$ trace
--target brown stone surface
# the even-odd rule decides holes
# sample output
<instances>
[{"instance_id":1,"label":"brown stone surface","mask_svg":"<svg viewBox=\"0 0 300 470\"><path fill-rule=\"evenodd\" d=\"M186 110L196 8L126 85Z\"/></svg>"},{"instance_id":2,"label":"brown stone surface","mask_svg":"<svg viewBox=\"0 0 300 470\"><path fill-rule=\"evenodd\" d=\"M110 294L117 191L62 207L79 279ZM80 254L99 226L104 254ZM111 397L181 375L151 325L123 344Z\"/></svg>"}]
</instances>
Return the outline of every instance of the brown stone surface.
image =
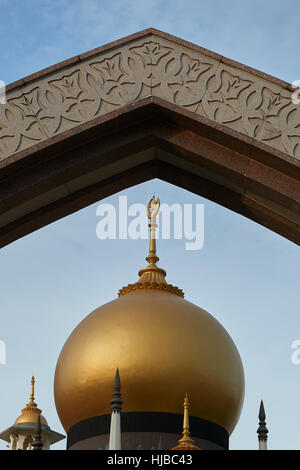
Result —
<instances>
[{"instance_id":1,"label":"brown stone surface","mask_svg":"<svg viewBox=\"0 0 300 470\"><path fill-rule=\"evenodd\" d=\"M203 196L252 219L293 241L299 243L299 162L292 166L288 156L277 154L273 160L261 143L257 154L255 142L237 144L235 133L226 134L226 146L221 144L222 128L210 130L207 122L193 121L185 110L181 118L181 108L164 102L156 98L147 98L135 108L127 107L95 122L93 126L84 125L82 129L74 129L62 138L55 138L46 145L39 144L35 152L30 155L25 151L12 157L13 162L3 166L0 172L1 181L0 198L0 241L1 247L26 234L118 191L153 178L159 178ZM291 166L294 170L295 177L291 178Z\"/></svg>"}]
</instances>

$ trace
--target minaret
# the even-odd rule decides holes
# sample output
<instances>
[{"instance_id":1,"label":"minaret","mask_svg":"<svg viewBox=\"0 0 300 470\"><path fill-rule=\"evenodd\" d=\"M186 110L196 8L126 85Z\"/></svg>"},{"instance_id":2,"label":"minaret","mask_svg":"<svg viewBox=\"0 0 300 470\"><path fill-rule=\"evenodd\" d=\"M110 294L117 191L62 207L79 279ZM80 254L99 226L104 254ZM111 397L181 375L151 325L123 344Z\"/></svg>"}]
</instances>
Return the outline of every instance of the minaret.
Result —
<instances>
[{"instance_id":1,"label":"minaret","mask_svg":"<svg viewBox=\"0 0 300 470\"><path fill-rule=\"evenodd\" d=\"M189 407L188 395L186 394L184 401L184 410L183 429L182 438L178 440L178 445L171 449L172 450L202 450L196 446L194 441L192 440L190 436L189 425L189 415L188 411Z\"/></svg>"},{"instance_id":2,"label":"minaret","mask_svg":"<svg viewBox=\"0 0 300 470\"><path fill-rule=\"evenodd\" d=\"M258 435L259 446L259 450L267 450L267 438L268 430L266 426L266 418L263 401L261 400L259 412L259 426L257 431Z\"/></svg>"},{"instance_id":3,"label":"minaret","mask_svg":"<svg viewBox=\"0 0 300 470\"><path fill-rule=\"evenodd\" d=\"M121 391L121 386L119 373L119 369L117 368L114 381L114 389L112 398L111 402L111 411L112 409L111 418L110 432L109 443L109 450L121 450L121 410L122 406Z\"/></svg>"},{"instance_id":4,"label":"minaret","mask_svg":"<svg viewBox=\"0 0 300 470\"><path fill-rule=\"evenodd\" d=\"M38 415L36 426L35 433L32 445L32 449L35 450L43 450L43 446L41 430L41 422L40 415Z\"/></svg>"},{"instance_id":5,"label":"minaret","mask_svg":"<svg viewBox=\"0 0 300 470\"><path fill-rule=\"evenodd\" d=\"M31 382L30 397L20 416L15 420L14 424L0 433L0 438L9 443L10 450L30 450L33 448L41 450L48 450L51 445L65 438L65 436L50 429L44 416L42 416L42 410L38 408L36 401L35 403L34 390L35 379L32 375Z\"/></svg>"}]
</instances>

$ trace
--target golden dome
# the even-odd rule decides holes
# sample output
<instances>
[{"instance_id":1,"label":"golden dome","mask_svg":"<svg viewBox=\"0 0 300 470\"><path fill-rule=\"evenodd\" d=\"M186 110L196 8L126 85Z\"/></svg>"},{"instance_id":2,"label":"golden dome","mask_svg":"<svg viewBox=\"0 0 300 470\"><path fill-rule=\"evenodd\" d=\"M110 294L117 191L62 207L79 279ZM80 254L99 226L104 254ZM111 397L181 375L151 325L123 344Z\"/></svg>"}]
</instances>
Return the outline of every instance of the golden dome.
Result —
<instances>
[{"instance_id":1,"label":"golden dome","mask_svg":"<svg viewBox=\"0 0 300 470\"><path fill-rule=\"evenodd\" d=\"M35 380L33 376L32 375L31 384L31 392L29 401L24 409L21 410L22 414L15 420L15 424L24 423L35 423L37 420L38 415L40 415L41 423L42 424L48 425L47 420L41 415L41 411L37 406L37 405L34 400L34 386Z\"/></svg>"},{"instance_id":2,"label":"golden dome","mask_svg":"<svg viewBox=\"0 0 300 470\"><path fill-rule=\"evenodd\" d=\"M38 414L40 414L41 424L43 424L48 425L47 421L44 416L41 415L41 410L39 409L31 410L27 411L27 407L22 410L22 414L15 420L15 424L22 423L36 423Z\"/></svg>"},{"instance_id":3,"label":"golden dome","mask_svg":"<svg viewBox=\"0 0 300 470\"><path fill-rule=\"evenodd\" d=\"M95 310L82 321L70 335L61 352L56 366L54 388L56 406L61 422L67 432L74 424L90 417L110 413L111 388L115 370L120 369L124 399L122 412L158 412L181 413L181 400L187 389L193 401L193 416L209 420L224 427L231 434L239 418L244 396L244 375L240 356L230 336L217 320L204 310L185 300L181 291L168 285L164 278L165 272L156 266L155 240L153 234L156 224L151 217L150 253L147 259L149 266L140 271L141 279L136 283L120 290L119 297Z\"/></svg>"}]
</instances>

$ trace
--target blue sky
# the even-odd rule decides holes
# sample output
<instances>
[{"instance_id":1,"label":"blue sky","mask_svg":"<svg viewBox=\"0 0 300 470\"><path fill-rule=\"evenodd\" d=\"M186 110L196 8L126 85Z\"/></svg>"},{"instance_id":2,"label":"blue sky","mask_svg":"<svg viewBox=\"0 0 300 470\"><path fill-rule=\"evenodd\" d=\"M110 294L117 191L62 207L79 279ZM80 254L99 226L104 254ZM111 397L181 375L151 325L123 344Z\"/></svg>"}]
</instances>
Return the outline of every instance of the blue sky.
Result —
<instances>
[{"instance_id":1,"label":"blue sky","mask_svg":"<svg viewBox=\"0 0 300 470\"><path fill-rule=\"evenodd\" d=\"M148 201L154 191L167 203L203 203L205 207L205 241L203 249L196 252L184 250L184 240L157 241L161 266L167 270L169 282L181 287L189 300L206 309L218 319L231 335L241 353L246 377L246 393L244 406L239 423L231 438L231 449L255 449L257 445L256 431L259 400L264 398L269 430L269 448L300 449L299 420L300 367L291 363L291 342L300 338L299 298L299 247L266 229L232 212L174 186L155 180L122 192L130 203ZM75 326L92 310L115 297L119 288L137 279L137 272L144 264L147 248L146 240L99 241L96 237L96 208L95 204L17 241L1 250L0 284L1 288L0 305L1 318L0 339L7 343L7 365L0 365L1 400L0 411L1 431L13 422L28 399L31 374L36 374L36 398L51 427L58 431L63 431L56 413L53 396L53 376L57 357L67 337ZM300 78L299 61L299 28L300 4L290 0L266 2L166 0L145 1L47 0L0 0L0 79L8 83L72 56L148 27L154 27L173 34L290 82ZM118 205L118 194L104 200ZM0 450L6 447L1 441ZM55 448L64 448L64 443Z\"/></svg>"}]
</instances>

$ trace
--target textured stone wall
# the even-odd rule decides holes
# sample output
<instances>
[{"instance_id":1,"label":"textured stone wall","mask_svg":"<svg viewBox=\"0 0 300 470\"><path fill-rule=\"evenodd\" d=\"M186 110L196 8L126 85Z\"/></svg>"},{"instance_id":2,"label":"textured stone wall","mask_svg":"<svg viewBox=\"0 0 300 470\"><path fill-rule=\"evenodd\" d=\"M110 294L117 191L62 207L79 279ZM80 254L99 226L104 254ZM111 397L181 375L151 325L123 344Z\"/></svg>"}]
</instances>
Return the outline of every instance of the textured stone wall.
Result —
<instances>
[{"instance_id":1,"label":"textured stone wall","mask_svg":"<svg viewBox=\"0 0 300 470\"><path fill-rule=\"evenodd\" d=\"M111 112L129 103L133 103L149 95L157 96L167 101L187 109L191 112L222 124L241 133L263 142L300 160L300 105L294 105L291 100L291 88L277 80L197 47L164 35L149 33L138 37L126 39L109 48L105 47L50 68L47 73L39 73L9 88L6 105L0 105L0 160L100 116Z\"/></svg>"}]
</instances>

